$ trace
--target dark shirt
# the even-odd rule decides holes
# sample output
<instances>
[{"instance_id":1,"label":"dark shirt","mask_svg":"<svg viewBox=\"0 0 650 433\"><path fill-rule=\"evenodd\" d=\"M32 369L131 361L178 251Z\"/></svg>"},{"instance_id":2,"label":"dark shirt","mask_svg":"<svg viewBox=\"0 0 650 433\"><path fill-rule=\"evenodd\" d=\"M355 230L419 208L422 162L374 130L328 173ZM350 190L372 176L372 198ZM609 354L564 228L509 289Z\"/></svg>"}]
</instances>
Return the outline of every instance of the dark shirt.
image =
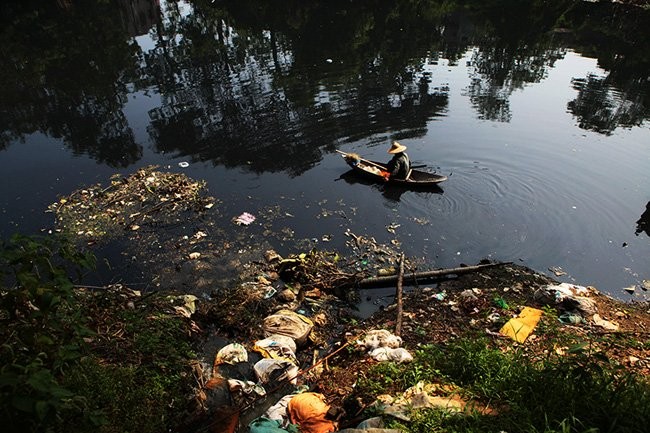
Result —
<instances>
[{"instance_id":1,"label":"dark shirt","mask_svg":"<svg viewBox=\"0 0 650 433\"><path fill-rule=\"evenodd\" d=\"M400 152L402 153L395 154L391 160L387 164L387 170L390 174L390 178L405 179L410 171L410 163L408 155L404 152Z\"/></svg>"}]
</instances>

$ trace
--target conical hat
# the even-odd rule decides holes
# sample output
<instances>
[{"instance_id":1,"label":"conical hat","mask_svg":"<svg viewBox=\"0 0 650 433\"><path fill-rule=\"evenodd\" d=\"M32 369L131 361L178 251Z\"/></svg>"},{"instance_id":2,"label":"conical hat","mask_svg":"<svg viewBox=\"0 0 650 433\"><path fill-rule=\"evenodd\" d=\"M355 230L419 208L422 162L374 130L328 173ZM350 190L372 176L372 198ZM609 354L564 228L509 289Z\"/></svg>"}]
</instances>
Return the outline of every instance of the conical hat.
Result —
<instances>
[{"instance_id":1,"label":"conical hat","mask_svg":"<svg viewBox=\"0 0 650 433\"><path fill-rule=\"evenodd\" d=\"M396 154L404 151L408 148L407 147L401 144L396 141L394 141L391 146L389 150L387 152L391 154Z\"/></svg>"}]
</instances>

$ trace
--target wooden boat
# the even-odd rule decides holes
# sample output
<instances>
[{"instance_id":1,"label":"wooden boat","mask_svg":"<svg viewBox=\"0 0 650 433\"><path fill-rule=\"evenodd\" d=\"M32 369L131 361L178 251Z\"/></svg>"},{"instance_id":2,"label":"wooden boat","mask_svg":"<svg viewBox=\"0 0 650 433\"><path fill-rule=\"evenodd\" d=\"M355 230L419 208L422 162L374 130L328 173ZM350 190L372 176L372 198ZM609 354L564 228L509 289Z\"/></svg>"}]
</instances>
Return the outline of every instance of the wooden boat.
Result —
<instances>
[{"instance_id":1,"label":"wooden boat","mask_svg":"<svg viewBox=\"0 0 650 433\"><path fill-rule=\"evenodd\" d=\"M414 187L431 187L436 186L441 182L447 180L447 176L427 172L415 169L411 169L410 173L406 180L402 179L397 179L387 178L386 164L374 161L364 159L355 154L342 152L337 150L341 155L349 166L357 173L373 180L392 185L398 185L411 188Z\"/></svg>"}]
</instances>

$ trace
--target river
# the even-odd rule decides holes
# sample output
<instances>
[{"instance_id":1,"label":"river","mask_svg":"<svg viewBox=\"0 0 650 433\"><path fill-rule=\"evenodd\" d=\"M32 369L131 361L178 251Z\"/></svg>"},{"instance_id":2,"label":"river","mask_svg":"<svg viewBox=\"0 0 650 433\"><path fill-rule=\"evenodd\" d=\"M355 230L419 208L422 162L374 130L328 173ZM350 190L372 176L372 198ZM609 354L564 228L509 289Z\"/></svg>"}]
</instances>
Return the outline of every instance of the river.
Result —
<instances>
[{"instance_id":1,"label":"river","mask_svg":"<svg viewBox=\"0 0 650 433\"><path fill-rule=\"evenodd\" d=\"M0 235L47 232L54 221L46 206L76 189L153 164L206 181L211 194L220 200L220 227L249 245L266 245L288 255L309 244L333 250L344 250L347 230L395 246L435 267L452 267L487 259L513 261L552 275L551 267L567 273L557 279L593 286L621 300L644 295L640 287L632 296L622 289L650 279L650 115L648 95L650 84L650 11L620 4L560 1L551 6L544 2L375 2L363 5L346 2L286 2L272 9L267 2L117 0L93 3L31 2L2 6L2 88L0 95ZM389 160L386 150L394 139L407 146L412 161L449 176L439 192L403 191L354 179L336 150L357 153L371 160ZM246 228L229 221L244 211L259 217ZM276 215L272 225L263 221L270 211Z\"/></svg>"}]
</instances>

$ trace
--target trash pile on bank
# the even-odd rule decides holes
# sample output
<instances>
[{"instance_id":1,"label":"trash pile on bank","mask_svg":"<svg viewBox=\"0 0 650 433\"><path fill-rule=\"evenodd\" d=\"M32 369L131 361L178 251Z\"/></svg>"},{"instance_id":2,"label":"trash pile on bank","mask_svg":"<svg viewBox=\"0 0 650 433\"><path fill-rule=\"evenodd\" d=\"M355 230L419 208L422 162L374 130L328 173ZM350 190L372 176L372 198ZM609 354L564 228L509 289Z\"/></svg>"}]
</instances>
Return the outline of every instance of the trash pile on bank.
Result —
<instances>
[{"instance_id":1,"label":"trash pile on bank","mask_svg":"<svg viewBox=\"0 0 650 433\"><path fill-rule=\"evenodd\" d=\"M304 433L322 433L338 431L338 422L343 414L342 408L331 405L326 396L312 390L314 384L324 378L328 360L343 350L353 350L361 359L366 358L374 362L409 362L414 358L402 345L401 338L384 329L374 329L357 336L349 335L342 341L333 341L331 332L336 328L327 320L328 308L334 300L330 293L341 284L354 280L355 273L342 272L337 265L338 257L329 253L316 251L283 258L273 251L267 251L264 255L269 268L251 281L244 282L231 295L217 301L219 318L212 317L222 334L225 329L233 330L236 341L226 341L216 352L212 365L204 371L212 370L199 395L205 413L231 414L232 422L221 422L234 428L247 426L251 433L263 433L298 430ZM258 316L258 324L242 321L243 316L252 309L269 312L264 316ZM372 428L377 432L382 432L379 420L360 425L359 429ZM239 318L240 328L236 329Z\"/></svg>"},{"instance_id":2,"label":"trash pile on bank","mask_svg":"<svg viewBox=\"0 0 650 433\"><path fill-rule=\"evenodd\" d=\"M402 338L383 327L391 327L394 322L386 319L386 315L395 315L395 308L388 308L379 327L356 328L356 335L347 334L345 340L335 343L322 337L334 323L322 319L324 303L314 302L347 279L354 278L355 274L340 271L335 254L312 252L284 258L269 250L266 254L267 263L273 263L273 271L245 286L249 291L253 286L261 296L257 302L274 308L259 320L259 336L246 341L240 338L255 336L254 332L241 332L239 341L227 344L218 351L213 368L213 376L206 387L206 392L221 387L228 396L221 402L235 408L241 426L248 426L251 432L278 432L282 431L323 432L337 431L341 410L332 405L341 395L330 395L337 385L321 387L326 393L315 392L313 385L323 386L328 359L340 350L354 348L354 362L410 362L413 358ZM618 325L598 311L596 298L603 295L591 287L540 280L527 287L475 288L458 291L423 289L418 293L418 307L434 308L420 317L413 310L404 312L406 324L403 331L412 343L418 326L425 324L424 320L451 318L467 329L485 326L485 333L502 341L510 340L515 344L528 344L533 338L547 306L557 311L559 321L570 326L595 326L607 331L616 330ZM449 411L486 410L484 406L456 397L453 390L441 389L439 384L421 383L399 396L379 396L373 405L375 412L405 420L412 409L434 407ZM300 401L314 410L308 413L297 408ZM519 267L504 267L519 273ZM447 338L457 334L450 328ZM350 388L341 386L336 393Z\"/></svg>"},{"instance_id":3,"label":"trash pile on bank","mask_svg":"<svg viewBox=\"0 0 650 433\"><path fill-rule=\"evenodd\" d=\"M343 414L343 409L329 404L325 395L310 391L311 379L319 380L323 372L321 365L337 352L347 347L358 348L359 353L378 361L409 362L413 356L405 349L400 347L402 339L383 329L371 330L358 339L352 339L338 345L338 349L319 359L313 358L311 365L301 365L297 355L299 351L310 346L310 336L316 326L310 318L294 311L282 308L262 319L262 338L246 343L231 342L217 351L212 368L212 377L206 384L203 392L204 404L215 404L215 399L210 399L210 394L221 394L220 405L227 407L216 412L235 414L239 422L245 421L251 433L295 432L310 433L324 433L338 431L338 421ZM349 432L371 428L377 433L394 431L382 429L378 419L353 429L339 430ZM260 415L251 420L248 414L263 411Z\"/></svg>"}]
</instances>

